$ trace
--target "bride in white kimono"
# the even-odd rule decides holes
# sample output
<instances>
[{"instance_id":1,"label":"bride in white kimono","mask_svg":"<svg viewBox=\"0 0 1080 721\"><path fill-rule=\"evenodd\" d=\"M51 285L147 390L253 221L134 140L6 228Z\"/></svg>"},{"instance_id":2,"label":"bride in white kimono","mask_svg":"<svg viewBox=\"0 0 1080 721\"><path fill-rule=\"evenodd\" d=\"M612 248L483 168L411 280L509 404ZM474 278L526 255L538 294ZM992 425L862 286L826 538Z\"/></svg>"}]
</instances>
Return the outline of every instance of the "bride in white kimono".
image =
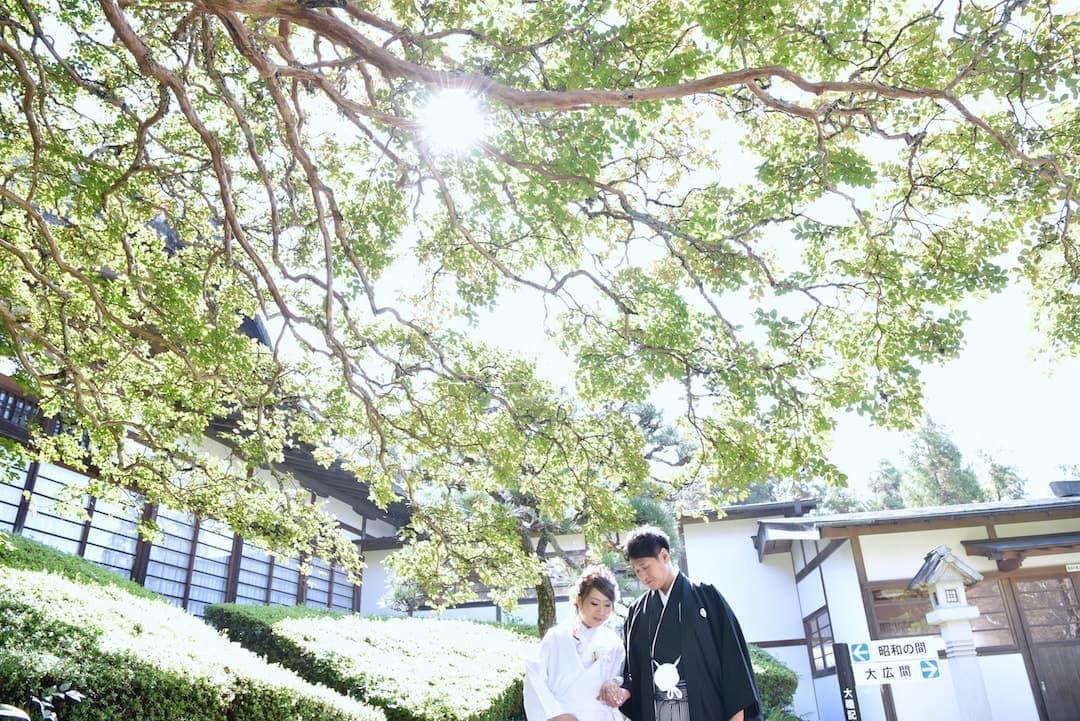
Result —
<instances>
[{"instance_id":1,"label":"bride in white kimono","mask_svg":"<svg viewBox=\"0 0 1080 721\"><path fill-rule=\"evenodd\" d=\"M607 625L616 599L615 578L606 567L592 567L584 571L577 583L575 598L576 615L548 630L541 642L538 657L526 663L524 687L524 705L528 721L610 721L621 716L618 711L597 699L600 687L605 681L621 677L625 652L621 638Z\"/></svg>"}]
</instances>

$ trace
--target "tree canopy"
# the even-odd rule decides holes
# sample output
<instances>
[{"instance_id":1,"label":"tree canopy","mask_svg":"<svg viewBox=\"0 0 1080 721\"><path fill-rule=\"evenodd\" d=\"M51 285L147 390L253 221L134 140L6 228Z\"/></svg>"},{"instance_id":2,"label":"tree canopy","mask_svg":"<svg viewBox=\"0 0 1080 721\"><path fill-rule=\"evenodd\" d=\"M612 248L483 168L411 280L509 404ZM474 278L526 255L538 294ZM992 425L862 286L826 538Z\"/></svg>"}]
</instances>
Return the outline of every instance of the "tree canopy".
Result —
<instances>
[{"instance_id":1,"label":"tree canopy","mask_svg":"<svg viewBox=\"0 0 1080 721\"><path fill-rule=\"evenodd\" d=\"M1021 477L1015 467L994 461L991 457L987 457L989 482L986 494L990 500L1000 501L1024 498L1026 493L1027 479Z\"/></svg>"},{"instance_id":2,"label":"tree canopy","mask_svg":"<svg viewBox=\"0 0 1080 721\"><path fill-rule=\"evenodd\" d=\"M649 446L625 408L664 389L674 396L689 451L667 479L715 498L767 477L837 480L827 446L839 412L859 412L879 424L910 428L921 417L920 365L950 358L962 344L963 299L1022 283L1051 346L1072 353L1080 342L1076 205L1080 20L1047 2L636 2L612 0L513 2L302 0L0 0L0 319L4 350L45 411L86 432L37 439L31 450L39 459L91 464L99 470L92 492L129 487L158 502L227 521L239 531L330 556L350 551L299 498L256 469L275 467L292 444L315 447L318 460L343 462L382 504L401 492L412 502L416 573L473 572L512 595L541 568L516 535L514 495L549 519L571 518L596 542L633 517L628 501L650 483ZM424 119L429 100L448 88L471 94L484 113L484 135L466 150L450 153L432 140L450 118ZM512 348L484 324L509 298L527 308L513 318L543 333L532 347ZM200 440L213 420L226 418L230 460L205 452ZM258 316L273 331L270 348L236 331L242 320ZM537 346L572 362L573 378L551 377ZM469 493L468 513L450 496Z\"/></svg>"},{"instance_id":3,"label":"tree canopy","mask_svg":"<svg viewBox=\"0 0 1080 721\"><path fill-rule=\"evenodd\" d=\"M968 465L964 464L960 450L941 426L929 421L913 436L909 457L909 470L900 488L909 507L920 507L969 503L986 500L986 493L980 485L975 471Z\"/></svg>"},{"instance_id":4,"label":"tree canopy","mask_svg":"<svg viewBox=\"0 0 1080 721\"><path fill-rule=\"evenodd\" d=\"M871 477L869 488L869 494L868 505L875 510L892 510L904 507L903 490L904 473L892 462L884 458L879 463L878 468Z\"/></svg>"}]
</instances>

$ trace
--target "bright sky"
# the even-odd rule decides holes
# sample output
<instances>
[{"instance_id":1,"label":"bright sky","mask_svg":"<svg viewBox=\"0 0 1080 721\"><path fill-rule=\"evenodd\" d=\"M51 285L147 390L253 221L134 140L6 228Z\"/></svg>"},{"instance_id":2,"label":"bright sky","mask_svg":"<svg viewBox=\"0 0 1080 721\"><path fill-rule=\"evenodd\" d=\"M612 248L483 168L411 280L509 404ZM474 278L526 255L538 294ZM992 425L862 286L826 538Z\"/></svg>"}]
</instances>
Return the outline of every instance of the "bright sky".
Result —
<instances>
[{"instance_id":1,"label":"bright sky","mask_svg":"<svg viewBox=\"0 0 1080 721\"><path fill-rule=\"evenodd\" d=\"M1050 497L1049 482L1066 479L1059 467L1064 464L1080 464L1080 448L1076 436L1076 401L1080 394L1080 358L1063 359L1056 362L1032 354L1039 341L1032 331L1020 292L1011 291L970 306L971 321L967 327L965 348L959 357L944 366L925 370L925 405L934 422L943 426L960 450L965 461L985 480L985 463L980 455L989 454L996 462L1014 466L1022 477L1027 478L1029 497ZM890 458L899 468L906 464L905 454L911 442L908 434L872 429L861 418L853 417L842 420L832 459L848 476L852 488L862 489L882 458Z\"/></svg>"}]
</instances>

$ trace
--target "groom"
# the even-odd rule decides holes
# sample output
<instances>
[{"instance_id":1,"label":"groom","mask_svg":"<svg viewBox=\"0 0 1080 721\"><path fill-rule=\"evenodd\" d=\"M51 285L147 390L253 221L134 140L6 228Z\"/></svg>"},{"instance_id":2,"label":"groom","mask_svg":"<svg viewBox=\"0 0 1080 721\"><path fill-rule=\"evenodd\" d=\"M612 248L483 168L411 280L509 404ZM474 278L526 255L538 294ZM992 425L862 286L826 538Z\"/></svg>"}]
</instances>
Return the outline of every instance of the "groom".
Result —
<instances>
[{"instance_id":1,"label":"groom","mask_svg":"<svg viewBox=\"0 0 1080 721\"><path fill-rule=\"evenodd\" d=\"M748 650L737 619L721 595L712 585L692 583L671 564L669 538L662 530L647 525L631 532L624 545L624 554L640 581L649 589L631 605L624 626L625 664L622 684L610 679L601 686L600 699L612 706L618 706L631 721L761 721L762 712Z\"/></svg>"}]
</instances>

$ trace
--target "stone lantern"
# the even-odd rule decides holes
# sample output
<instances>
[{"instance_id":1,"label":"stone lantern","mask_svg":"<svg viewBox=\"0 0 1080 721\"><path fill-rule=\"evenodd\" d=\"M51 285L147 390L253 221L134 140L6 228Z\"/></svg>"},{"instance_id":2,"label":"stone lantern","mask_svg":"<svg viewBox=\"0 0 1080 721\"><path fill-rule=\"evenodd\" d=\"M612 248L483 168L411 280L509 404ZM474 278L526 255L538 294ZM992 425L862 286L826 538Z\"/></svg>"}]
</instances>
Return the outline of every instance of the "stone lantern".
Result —
<instances>
[{"instance_id":1,"label":"stone lantern","mask_svg":"<svg viewBox=\"0 0 1080 721\"><path fill-rule=\"evenodd\" d=\"M980 616L979 608L967 604L966 587L983 579L980 573L955 556L947 546L941 545L929 552L925 557L923 565L908 585L909 590L927 590L933 609L925 616L928 623L939 627L945 646L949 669L960 710L960 718L966 721L992 721L991 711L975 648L971 620Z\"/></svg>"}]
</instances>

